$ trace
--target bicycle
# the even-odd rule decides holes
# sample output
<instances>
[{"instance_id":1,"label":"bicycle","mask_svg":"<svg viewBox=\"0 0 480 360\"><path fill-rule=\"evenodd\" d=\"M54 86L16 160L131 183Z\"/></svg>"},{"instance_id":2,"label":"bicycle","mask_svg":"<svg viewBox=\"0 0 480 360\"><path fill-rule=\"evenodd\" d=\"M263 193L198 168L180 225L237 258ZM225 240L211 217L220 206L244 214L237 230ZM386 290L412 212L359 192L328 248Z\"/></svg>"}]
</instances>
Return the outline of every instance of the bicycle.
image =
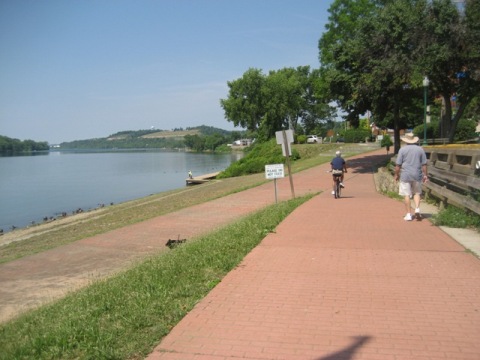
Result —
<instances>
[{"instance_id":1,"label":"bicycle","mask_svg":"<svg viewBox=\"0 0 480 360\"><path fill-rule=\"evenodd\" d=\"M331 170L328 172L331 172L335 180L335 183L333 191L334 198L337 199L341 197L341 188L342 190L341 181L341 177L343 173L343 171L341 170Z\"/></svg>"}]
</instances>

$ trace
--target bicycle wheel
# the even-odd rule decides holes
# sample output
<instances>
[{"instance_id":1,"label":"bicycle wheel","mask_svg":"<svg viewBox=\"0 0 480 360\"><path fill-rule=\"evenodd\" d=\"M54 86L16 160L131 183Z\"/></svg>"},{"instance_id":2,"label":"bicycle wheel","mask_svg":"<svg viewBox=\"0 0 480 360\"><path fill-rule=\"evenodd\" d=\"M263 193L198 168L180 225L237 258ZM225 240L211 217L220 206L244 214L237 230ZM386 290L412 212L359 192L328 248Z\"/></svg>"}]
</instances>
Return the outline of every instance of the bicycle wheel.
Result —
<instances>
[{"instance_id":1,"label":"bicycle wheel","mask_svg":"<svg viewBox=\"0 0 480 360\"><path fill-rule=\"evenodd\" d=\"M337 181L336 188L337 186L337 198L340 198L341 196L341 190L340 181Z\"/></svg>"}]
</instances>

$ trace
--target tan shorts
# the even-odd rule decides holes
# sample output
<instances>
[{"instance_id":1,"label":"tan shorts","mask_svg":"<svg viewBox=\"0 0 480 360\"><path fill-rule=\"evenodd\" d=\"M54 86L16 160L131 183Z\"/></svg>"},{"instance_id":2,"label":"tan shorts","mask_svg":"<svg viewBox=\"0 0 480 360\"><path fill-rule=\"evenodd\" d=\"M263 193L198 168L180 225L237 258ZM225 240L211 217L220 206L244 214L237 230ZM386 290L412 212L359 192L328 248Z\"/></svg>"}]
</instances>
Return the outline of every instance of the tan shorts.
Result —
<instances>
[{"instance_id":1,"label":"tan shorts","mask_svg":"<svg viewBox=\"0 0 480 360\"><path fill-rule=\"evenodd\" d=\"M420 182L416 181L412 181L410 182L400 182L399 189L399 195L404 196L412 196L415 194L422 194L422 187Z\"/></svg>"}]
</instances>

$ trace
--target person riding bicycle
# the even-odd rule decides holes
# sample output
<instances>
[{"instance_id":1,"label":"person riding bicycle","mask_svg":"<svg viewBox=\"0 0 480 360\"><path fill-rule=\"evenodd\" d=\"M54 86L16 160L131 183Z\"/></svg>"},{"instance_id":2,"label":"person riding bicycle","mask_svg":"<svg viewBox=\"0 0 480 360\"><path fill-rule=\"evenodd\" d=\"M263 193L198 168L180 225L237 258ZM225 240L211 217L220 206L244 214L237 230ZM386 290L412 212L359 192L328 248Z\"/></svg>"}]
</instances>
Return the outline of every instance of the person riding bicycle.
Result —
<instances>
[{"instance_id":1,"label":"person riding bicycle","mask_svg":"<svg viewBox=\"0 0 480 360\"><path fill-rule=\"evenodd\" d=\"M336 177L340 177L340 185L343 189L345 187L343 183L344 175L347 171L347 169L345 160L341 157L341 153L340 151L336 151L336 157L332 159L331 163L331 167L333 183L333 188L332 195L335 195Z\"/></svg>"}]
</instances>

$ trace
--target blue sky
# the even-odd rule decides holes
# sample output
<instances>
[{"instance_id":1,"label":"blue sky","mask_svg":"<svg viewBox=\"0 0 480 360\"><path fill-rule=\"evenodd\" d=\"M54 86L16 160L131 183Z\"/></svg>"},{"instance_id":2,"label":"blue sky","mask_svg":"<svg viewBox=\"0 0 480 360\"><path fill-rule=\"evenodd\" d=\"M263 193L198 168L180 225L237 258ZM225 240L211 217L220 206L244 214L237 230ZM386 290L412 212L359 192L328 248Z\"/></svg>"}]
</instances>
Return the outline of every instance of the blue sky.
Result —
<instances>
[{"instance_id":1,"label":"blue sky","mask_svg":"<svg viewBox=\"0 0 480 360\"><path fill-rule=\"evenodd\" d=\"M51 144L67 141L108 136L118 131L156 128L166 130L204 125L230 130L236 129L225 119L219 100L228 96L227 82L240 78L249 67L262 69L265 74L270 70L307 65L318 67L318 43L328 18L330 0L32 0L0 0L0 135L26 140L47 141Z\"/></svg>"}]
</instances>

